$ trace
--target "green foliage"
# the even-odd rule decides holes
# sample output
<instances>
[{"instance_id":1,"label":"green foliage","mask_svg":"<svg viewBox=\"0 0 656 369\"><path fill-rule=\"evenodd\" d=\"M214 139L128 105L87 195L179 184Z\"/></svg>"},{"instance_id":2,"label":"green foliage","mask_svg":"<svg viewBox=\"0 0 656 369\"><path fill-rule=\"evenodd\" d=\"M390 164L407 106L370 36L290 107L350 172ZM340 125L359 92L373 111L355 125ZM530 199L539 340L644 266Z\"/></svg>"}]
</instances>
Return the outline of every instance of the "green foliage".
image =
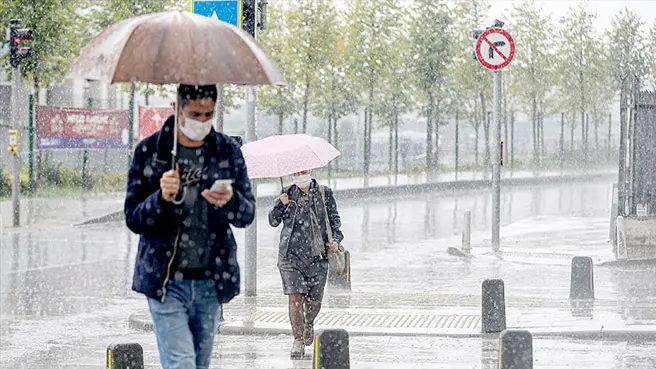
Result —
<instances>
[{"instance_id":1,"label":"green foliage","mask_svg":"<svg viewBox=\"0 0 656 369\"><path fill-rule=\"evenodd\" d=\"M640 15L626 8L615 16L611 22L611 29L606 31L606 35L609 40L608 45L612 45L613 52L608 55L612 66L613 78L616 89L620 88L622 79L635 75L644 80L644 76L649 72L649 62L648 47L644 36L642 30L645 24Z\"/></svg>"},{"instance_id":2,"label":"green foliage","mask_svg":"<svg viewBox=\"0 0 656 369\"><path fill-rule=\"evenodd\" d=\"M482 122L481 117L480 94L483 93L485 102L490 102L492 97L490 86L492 79L492 73L483 67L474 57L472 53L476 44L472 34L473 29L481 28L490 5L485 1L479 0L458 2L455 12L454 27L453 63L449 64L449 88L453 101L457 103L452 110L458 110L459 116L473 127L478 128ZM508 79L511 74L508 67L504 72L504 77Z\"/></svg>"},{"instance_id":3,"label":"green foliage","mask_svg":"<svg viewBox=\"0 0 656 369\"><path fill-rule=\"evenodd\" d=\"M289 29L286 22L287 14L281 2L271 2L268 7L268 15L269 19L267 28L258 34L259 40L262 45L272 58L283 73L285 79L289 86L281 87L264 87L259 89L258 100L258 105L268 113L279 117L283 120L287 117L294 114L298 111L298 96L293 95L297 88L294 77L290 71L292 63L289 60L293 58L287 47L289 34Z\"/></svg>"},{"instance_id":4,"label":"green foliage","mask_svg":"<svg viewBox=\"0 0 656 369\"><path fill-rule=\"evenodd\" d=\"M23 78L32 81L36 87L49 87L59 82L68 69L72 60L77 56L86 39L83 34L86 24L85 18L80 15L82 0L5 0L0 8L1 27L6 30L10 19L21 19L21 27L32 29L33 39L25 42L25 46L32 48L35 53L33 57L25 59L21 62L21 73ZM8 53L5 57L6 68L9 68Z\"/></svg>"}]
</instances>

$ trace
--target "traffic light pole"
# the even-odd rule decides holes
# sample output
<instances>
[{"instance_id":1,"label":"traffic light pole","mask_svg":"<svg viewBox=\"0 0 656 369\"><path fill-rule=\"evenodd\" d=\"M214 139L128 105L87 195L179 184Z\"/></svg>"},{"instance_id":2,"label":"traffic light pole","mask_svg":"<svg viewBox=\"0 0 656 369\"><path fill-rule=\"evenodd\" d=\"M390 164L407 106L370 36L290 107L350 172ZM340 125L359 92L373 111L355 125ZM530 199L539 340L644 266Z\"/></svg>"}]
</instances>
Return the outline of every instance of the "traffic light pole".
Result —
<instances>
[{"instance_id":1,"label":"traffic light pole","mask_svg":"<svg viewBox=\"0 0 656 369\"><path fill-rule=\"evenodd\" d=\"M501 149L501 118L502 96L502 70L494 71L494 87L493 91L494 103L494 110L493 114L496 129L495 132L495 139L493 140L494 150L492 189L493 206L492 213L492 247L494 251L499 251L500 245L500 197L501 162L502 158Z\"/></svg>"},{"instance_id":2,"label":"traffic light pole","mask_svg":"<svg viewBox=\"0 0 656 369\"><path fill-rule=\"evenodd\" d=\"M245 295L250 297L257 296L257 216L255 216L252 224L245 230ZM245 137L248 142L252 142L257 140L256 125L257 127L257 91L255 87L248 86L246 91L247 119L245 130ZM258 7L257 0L251 0L252 24L252 35L257 41L257 19ZM254 180L252 183L252 190L253 196L257 197L257 184Z\"/></svg>"},{"instance_id":3,"label":"traffic light pole","mask_svg":"<svg viewBox=\"0 0 656 369\"><path fill-rule=\"evenodd\" d=\"M13 227L20 227L20 178L20 151L13 155L12 193ZM12 68L12 82L13 86L11 96L11 110L12 124L14 129L20 132L20 120L18 110L18 99L19 77L19 67Z\"/></svg>"}]
</instances>

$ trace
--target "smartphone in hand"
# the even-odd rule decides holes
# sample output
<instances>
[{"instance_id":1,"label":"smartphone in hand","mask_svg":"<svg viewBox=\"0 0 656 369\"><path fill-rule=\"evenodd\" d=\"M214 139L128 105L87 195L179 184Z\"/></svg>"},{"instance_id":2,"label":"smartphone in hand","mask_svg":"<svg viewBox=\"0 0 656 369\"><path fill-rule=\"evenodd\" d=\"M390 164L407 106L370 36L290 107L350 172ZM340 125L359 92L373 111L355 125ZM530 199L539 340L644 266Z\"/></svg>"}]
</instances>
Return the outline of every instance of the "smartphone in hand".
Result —
<instances>
[{"instance_id":1,"label":"smartphone in hand","mask_svg":"<svg viewBox=\"0 0 656 369\"><path fill-rule=\"evenodd\" d=\"M210 187L210 191L215 192L220 192L224 189L231 185L233 181L230 179L217 179L213 184L211 188Z\"/></svg>"}]
</instances>

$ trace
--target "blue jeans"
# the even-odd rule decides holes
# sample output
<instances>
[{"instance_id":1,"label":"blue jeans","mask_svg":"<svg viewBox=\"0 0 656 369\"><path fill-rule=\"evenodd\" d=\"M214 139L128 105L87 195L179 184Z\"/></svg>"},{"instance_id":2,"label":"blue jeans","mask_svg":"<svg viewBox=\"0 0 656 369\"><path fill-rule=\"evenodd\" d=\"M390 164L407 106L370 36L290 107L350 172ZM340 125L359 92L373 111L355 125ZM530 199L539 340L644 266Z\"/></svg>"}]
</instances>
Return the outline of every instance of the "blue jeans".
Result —
<instances>
[{"instance_id":1,"label":"blue jeans","mask_svg":"<svg viewBox=\"0 0 656 369\"><path fill-rule=\"evenodd\" d=\"M208 369L210 363L215 335L217 331L222 308L218 301L216 288L214 280L185 280L181 281L168 281L165 302L148 298L149 307L152 317L157 340L160 359L163 369Z\"/></svg>"}]
</instances>

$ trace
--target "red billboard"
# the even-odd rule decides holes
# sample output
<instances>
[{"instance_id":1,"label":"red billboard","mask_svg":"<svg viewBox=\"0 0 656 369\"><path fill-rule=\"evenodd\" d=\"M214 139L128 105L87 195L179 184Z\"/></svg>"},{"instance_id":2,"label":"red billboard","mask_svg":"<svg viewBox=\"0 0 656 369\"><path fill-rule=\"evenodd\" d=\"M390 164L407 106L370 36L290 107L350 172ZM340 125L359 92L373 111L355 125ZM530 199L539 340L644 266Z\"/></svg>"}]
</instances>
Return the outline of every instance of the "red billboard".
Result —
<instances>
[{"instance_id":1,"label":"red billboard","mask_svg":"<svg viewBox=\"0 0 656 369\"><path fill-rule=\"evenodd\" d=\"M139 141L155 133L160 130L165 120L173 114L173 107L161 107L141 106L139 109Z\"/></svg>"},{"instance_id":2,"label":"red billboard","mask_svg":"<svg viewBox=\"0 0 656 369\"><path fill-rule=\"evenodd\" d=\"M99 149L112 148L119 149L128 148L128 110L110 110L66 108L47 106L36 106L37 147L41 149Z\"/></svg>"}]
</instances>

